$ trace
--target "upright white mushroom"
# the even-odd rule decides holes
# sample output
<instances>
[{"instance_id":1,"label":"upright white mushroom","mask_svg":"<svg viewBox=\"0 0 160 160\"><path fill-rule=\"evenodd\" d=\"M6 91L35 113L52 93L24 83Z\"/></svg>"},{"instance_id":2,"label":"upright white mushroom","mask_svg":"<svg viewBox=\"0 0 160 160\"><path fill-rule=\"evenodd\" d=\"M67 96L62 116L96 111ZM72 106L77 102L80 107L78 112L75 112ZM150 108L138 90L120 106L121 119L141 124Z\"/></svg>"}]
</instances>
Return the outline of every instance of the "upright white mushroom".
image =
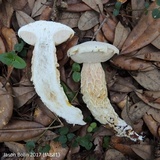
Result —
<instances>
[{"instance_id":1,"label":"upright white mushroom","mask_svg":"<svg viewBox=\"0 0 160 160\"><path fill-rule=\"evenodd\" d=\"M132 127L127 124L124 120L120 119L110 103L109 99L108 98L108 93L106 85L106 80L104 71L102 67L101 62L104 62L110 59L115 53L119 54L119 50L114 46L110 44L106 43L93 41L89 41L75 46L69 49L67 54L70 57L76 62L79 63L83 63L82 69L81 72L81 92L83 95L83 99L89 109L95 118L97 120L102 124L107 124L111 127L116 131L118 136L127 137L133 140L143 140L141 139L143 138L133 131Z\"/></svg>"},{"instance_id":2,"label":"upright white mushroom","mask_svg":"<svg viewBox=\"0 0 160 160\"><path fill-rule=\"evenodd\" d=\"M84 125L85 123L83 120L83 116L81 110L71 105L68 100L60 84L60 76L59 72L57 68L58 66L56 54L56 49L55 45L61 44L74 35L74 31L72 29L65 25L59 23L46 21L37 21L32 23L31 23L20 28L18 32L19 37L20 37L27 43L35 46L34 48L32 60L32 80L34 84L37 93L48 108L59 116L65 119L68 123Z\"/></svg>"}]
</instances>

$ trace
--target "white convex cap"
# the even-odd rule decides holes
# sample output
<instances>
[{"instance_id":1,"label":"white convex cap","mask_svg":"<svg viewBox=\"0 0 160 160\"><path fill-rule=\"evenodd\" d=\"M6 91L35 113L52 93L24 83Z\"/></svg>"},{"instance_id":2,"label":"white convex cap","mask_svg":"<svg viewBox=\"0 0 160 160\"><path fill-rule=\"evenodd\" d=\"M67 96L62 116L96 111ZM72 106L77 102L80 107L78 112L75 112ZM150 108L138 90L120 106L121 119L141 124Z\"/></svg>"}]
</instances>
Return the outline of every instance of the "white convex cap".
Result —
<instances>
[{"instance_id":1,"label":"white convex cap","mask_svg":"<svg viewBox=\"0 0 160 160\"><path fill-rule=\"evenodd\" d=\"M91 63L104 62L110 59L114 54L119 53L119 50L114 46L105 42L89 41L88 41L75 46L69 49L67 53L69 57L71 57L75 62L80 63Z\"/></svg>"}]
</instances>

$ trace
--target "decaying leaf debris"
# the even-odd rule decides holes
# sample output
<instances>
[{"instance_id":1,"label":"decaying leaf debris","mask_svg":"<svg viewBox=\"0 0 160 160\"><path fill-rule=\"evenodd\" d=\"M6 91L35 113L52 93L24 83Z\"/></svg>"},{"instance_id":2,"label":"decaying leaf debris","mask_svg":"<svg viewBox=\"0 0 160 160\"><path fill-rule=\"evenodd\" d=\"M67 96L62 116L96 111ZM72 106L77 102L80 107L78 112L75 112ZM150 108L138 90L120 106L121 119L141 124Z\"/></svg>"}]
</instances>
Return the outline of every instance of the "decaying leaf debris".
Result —
<instances>
[{"instance_id":1,"label":"decaying leaf debris","mask_svg":"<svg viewBox=\"0 0 160 160\"><path fill-rule=\"evenodd\" d=\"M30 79L32 75L31 70L31 61L33 50L32 46L24 44L22 52L15 52L26 61L26 66L23 70L15 69L12 65L8 66L1 62L0 63L0 137L1 147L0 154L3 158L4 153L17 153L21 152L26 154L30 152L26 146L27 142L34 142L35 146L32 151L36 152L49 145L50 147L46 152L51 153L58 152L62 155L56 160L71 159L95 159L99 160L124 159L134 160L141 159L151 159L156 160L160 159L160 150L159 146L160 130L160 120L159 116L160 108L160 49L159 45L160 39L160 18L155 19L152 14L152 10L159 8L159 1L149 1L144 0L140 1L130 0L68 0L64 1L60 0L18 0L10 1L0 0L0 54L15 51L15 44L22 42L17 35L19 28L31 22L40 20L55 21L66 25L72 28L76 34L68 41L58 46L56 55L59 65L61 84L64 88L65 93L71 104L79 108L82 112L85 119L89 119L84 126L72 126L49 111L36 94L32 81ZM133 142L127 138L117 137L111 128L106 128L94 119L83 100L80 91L80 82L75 82L72 77L74 70L72 66L74 63L67 55L68 49L79 43L92 40L109 43L114 45L120 50L120 54L115 56L109 61L102 63L105 72L109 98L117 114L139 134L145 137L143 142ZM60 135L59 130L63 125L69 129L68 133L73 133L75 136L72 141L66 141L65 147L54 139ZM114 17L115 3L120 1L121 5L118 16ZM97 123L96 129L88 133L91 122ZM71 147L75 139L80 139L85 141L79 141L75 147ZM50 159L50 157L46 157L40 156L41 159ZM86 142L88 142L90 148L86 149ZM79 70L75 72L81 72L81 64ZM149 2L148 9L146 3Z\"/></svg>"}]
</instances>

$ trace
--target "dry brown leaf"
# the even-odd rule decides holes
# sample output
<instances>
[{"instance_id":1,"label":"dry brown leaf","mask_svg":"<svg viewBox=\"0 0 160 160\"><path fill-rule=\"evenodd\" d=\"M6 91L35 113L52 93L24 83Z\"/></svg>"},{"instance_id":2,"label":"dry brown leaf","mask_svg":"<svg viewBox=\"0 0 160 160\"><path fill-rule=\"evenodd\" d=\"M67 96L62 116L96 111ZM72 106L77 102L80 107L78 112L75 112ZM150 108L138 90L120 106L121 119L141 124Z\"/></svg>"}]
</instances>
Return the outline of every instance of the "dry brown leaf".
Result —
<instances>
[{"instance_id":1,"label":"dry brown leaf","mask_svg":"<svg viewBox=\"0 0 160 160\"><path fill-rule=\"evenodd\" d=\"M157 69L153 69L155 70L152 70L144 72L131 72L131 76L142 86L146 89L148 90L155 91L160 91L160 71Z\"/></svg>"},{"instance_id":2,"label":"dry brown leaf","mask_svg":"<svg viewBox=\"0 0 160 160\"><path fill-rule=\"evenodd\" d=\"M39 20L50 20L50 17L52 13L52 8L48 6L45 6L47 7L43 10L41 15L40 16Z\"/></svg>"},{"instance_id":3,"label":"dry brown leaf","mask_svg":"<svg viewBox=\"0 0 160 160\"><path fill-rule=\"evenodd\" d=\"M148 12L147 16L146 14L143 15L138 23L131 32L123 45L121 54L126 54L135 51L140 48L145 46L150 43L157 37L159 36L160 28L160 19L154 19L152 16L152 12ZM150 5L149 10L153 10L154 8L158 8L158 4L157 6L156 2L154 2Z\"/></svg>"},{"instance_id":4,"label":"dry brown leaf","mask_svg":"<svg viewBox=\"0 0 160 160\"><path fill-rule=\"evenodd\" d=\"M0 80L1 78L0 82L1 80L0 85L0 128L3 128L9 121L12 115L13 109L13 100L11 87L9 83L6 83L5 87L3 87L2 80L3 82L5 81L1 76Z\"/></svg>"},{"instance_id":5,"label":"dry brown leaf","mask_svg":"<svg viewBox=\"0 0 160 160\"><path fill-rule=\"evenodd\" d=\"M78 26L78 22L80 17L80 13L74 13L66 12L62 12L59 18L59 22L65 24L70 27L73 28Z\"/></svg>"},{"instance_id":6,"label":"dry brown leaf","mask_svg":"<svg viewBox=\"0 0 160 160\"><path fill-rule=\"evenodd\" d=\"M135 145L131 145L131 149L139 156L143 159L146 160L150 160L154 159L154 154L153 156L154 150L154 146L146 144L141 144L143 145L139 144L133 144Z\"/></svg>"},{"instance_id":7,"label":"dry brown leaf","mask_svg":"<svg viewBox=\"0 0 160 160\"><path fill-rule=\"evenodd\" d=\"M112 136L111 138L110 145L115 148L115 149L119 151L123 154L135 157L136 159L136 155L133 151L130 146L133 142L128 142L127 144L127 141L124 141L123 138L119 137Z\"/></svg>"},{"instance_id":8,"label":"dry brown leaf","mask_svg":"<svg viewBox=\"0 0 160 160\"><path fill-rule=\"evenodd\" d=\"M60 143L58 142L51 141L50 144L51 149L50 150L49 152L51 155L55 154L54 159L55 160L64 160L64 158L65 158L67 153L69 149L68 147L62 147ZM52 157L48 157L48 160L53 160L53 158Z\"/></svg>"},{"instance_id":9,"label":"dry brown leaf","mask_svg":"<svg viewBox=\"0 0 160 160\"><path fill-rule=\"evenodd\" d=\"M117 67L124 70L135 71L149 71L154 69L155 67L151 64L153 63L148 62L138 59L130 57L128 57L123 55L119 55L114 57L109 61Z\"/></svg>"},{"instance_id":10,"label":"dry brown leaf","mask_svg":"<svg viewBox=\"0 0 160 160\"><path fill-rule=\"evenodd\" d=\"M43 125L40 124L32 121L25 121L15 120L11 119L13 120L0 130L0 142L1 142L18 141L30 139L39 135L43 133L44 132Z\"/></svg>"},{"instance_id":11,"label":"dry brown leaf","mask_svg":"<svg viewBox=\"0 0 160 160\"><path fill-rule=\"evenodd\" d=\"M89 7L98 12L103 13L103 4L101 0L82 0L82 2L83 2L89 6Z\"/></svg>"},{"instance_id":12,"label":"dry brown leaf","mask_svg":"<svg viewBox=\"0 0 160 160\"><path fill-rule=\"evenodd\" d=\"M160 113L160 110L159 109L151 108L146 112L149 116L150 114L154 119L156 121L159 123L160 123L160 115L159 117Z\"/></svg>"},{"instance_id":13,"label":"dry brown leaf","mask_svg":"<svg viewBox=\"0 0 160 160\"><path fill-rule=\"evenodd\" d=\"M105 154L105 160L126 160L126 157L120 152L114 149L108 149Z\"/></svg>"},{"instance_id":14,"label":"dry brown leaf","mask_svg":"<svg viewBox=\"0 0 160 160\"><path fill-rule=\"evenodd\" d=\"M33 20L29 15L22 11L16 11L16 16L19 27L21 27L29 23L34 22L34 18Z\"/></svg>"},{"instance_id":15,"label":"dry brown leaf","mask_svg":"<svg viewBox=\"0 0 160 160\"><path fill-rule=\"evenodd\" d=\"M135 90L135 92L140 99L150 106L156 109L160 109L160 92L158 91L149 91Z\"/></svg>"},{"instance_id":16,"label":"dry brown leaf","mask_svg":"<svg viewBox=\"0 0 160 160\"><path fill-rule=\"evenodd\" d=\"M42 111L40 107L37 107L34 112L34 121L39 123L43 125L44 126L48 126L50 124L52 124L50 123L54 120L48 116Z\"/></svg>"},{"instance_id":17,"label":"dry brown leaf","mask_svg":"<svg viewBox=\"0 0 160 160\"><path fill-rule=\"evenodd\" d=\"M13 5L14 10L23 10L23 9L27 3L27 1L25 0L13 0L15 1L11 1L12 7Z\"/></svg>"},{"instance_id":18,"label":"dry brown leaf","mask_svg":"<svg viewBox=\"0 0 160 160\"><path fill-rule=\"evenodd\" d=\"M1 32L5 40L7 47L7 51L13 51L14 49L15 44L19 43L18 42L17 37L13 29L5 27L2 27L2 28Z\"/></svg>"},{"instance_id":19,"label":"dry brown leaf","mask_svg":"<svg viewBox=\"0 0 160 160\"><path fill-rule=\"evenodd\" d=\"M145 5L145 0L140 0L142 1L136 0L131 0L132 14L132 18L133 16L132 20L134 23L135 25L143 13L145 11L143 10Z\"/></svg>"},{"instance_id":20,"label":"dry brown leaf","mask_svg":"<svg viewBox=\"0 0 160 160\"><path fill-rule=\"evenodd\" d=\"M103 34L101 29L99 27L101 26L97 25L94 27L94 34L96 41L102 42L106 42L106 40Z\"/></svg>"},{"instance_id":21,"label":"dry brown leaf","mask_svg":"<svg viewBox=\"0 0 160 160\"><path fill-rule=\"evenodd\" d=\"M154 39L151 43L153 45L157 48L160 49L160 44L159 46L160 42L160 34L158 37Z\"/></svg>"},{"instance_id":22,"label":"dry brown leaf","mask_svg":"<svg viewBox=\"0 0 160 160\"><path fill-rule=\"evenodd\" d=\"M87 12L83 13L78 22L78 28L81 30L89 30L90 29L99 23L98 14L94 11L85 11Z\"/></svg>"},{"instance_id":23,"label":"dry brown leaf","mask_svg":"<svg viewBox=\"0 0 160 160\"><path fill-rule=\"evenodd\" d=\"M10 27L10 23L11 19L12 16L14 11L11 3L7 1L3 1L3 2L0 6L0 19L3 25L7 27Z\"/></svg>"},{"instance_id":24,"label":"dry brown leaf","mask_svg":"<svg viewBox=\"0 0 160 160\"><path fill-rule=\"evenodd\" d=\"M155 118L152 117L152 115L148 115L147 112L143 117L143 119L150 132L152 133L152 135L158 138L158 132L157 132L159 127L159 123L153 119Z\"/></svg>"},{"instance_id":25,"label":"dry brown leaf","mask_svg":"<svg viewBox=\"0 0 160 160\"><path fill-rule=\"evenodd\" d=\"M36 0L34 4L34 5L31 16L31 17L35 18L33 17L39 16L46 7L47 0Z\"/></svg>"},{"instance_id":26,"label":"dry brown leaf","mask_svg":"<svg viewBox=\"0 0 160 160\"><path fill-rule=\"evenodd\" d=\"M141 119L148 110L149 112L150 107L151 106L149 106L143 102L141 101L139 102L138 102L134 104L131 106L130 106L128 114L129 118L134 122L140 121L138 120Z\"/></svg>"},{"instance_id":27,"label":"dry brown leaf","mask_svg":"<svg viewBox=\"0 0 160 160\"><path fill-rule=\"evenodd\" d=\"M160 51L152 46L150 45L149 45L145 47L140 50L135 54L133 56L136 58L142 59L147 61L151 61L160 62Z\"/></svg>"},{"instance_id":28,"label":"dry brown leaf","mask_svg":"<svg viewBox=\"0 0 160 160\"><path fill-rule=\"evenodd\" d=\"M13 87L14 101L15 107L18 108L22 107L24 105L32 99L36 94L35 89L34 91L34 87L26 87L20 86L18 87Z\"/></svg>"},{"instance_id":29,"label":"dry brown leaf","mask_svg":"<svg viewBox=\"0 0 160 160\"><path fill-rule=\"evenodd\" d=\"M113 43L114 47L115 46L119 49L121 49L124 42L128 36L130 32L130 29L129 28L125 28L121 23L122 22L119 22L116 27L115 31L115 35Z\"/></svg>"},{"instance_id":30,"label":"dry brown leaf","mask_svg":"<svg viewBox=\"0 0 160 160\"><path fill-rule=\"evenodd\" d=\"M6 48L3 41L1 37L0 38L0 54L5 52L6 50Z\"/></svg>"}]
</instances>

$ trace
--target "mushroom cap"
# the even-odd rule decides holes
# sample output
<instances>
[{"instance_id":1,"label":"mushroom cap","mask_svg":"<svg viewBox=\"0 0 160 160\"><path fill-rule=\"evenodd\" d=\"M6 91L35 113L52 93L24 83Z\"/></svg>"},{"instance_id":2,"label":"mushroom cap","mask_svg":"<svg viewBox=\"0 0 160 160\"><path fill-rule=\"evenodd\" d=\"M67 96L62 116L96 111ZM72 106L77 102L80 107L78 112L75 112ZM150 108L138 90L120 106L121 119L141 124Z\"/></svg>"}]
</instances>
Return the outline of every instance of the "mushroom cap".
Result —
<instances>
[{"instance_id":1,"label":"mushroom cap","mask_svg":"<svg viewBox=\"0 0 160 160\"><path fill-rule=\"evenodd\" d=\"M104 62L110 59L114 54L119 53L119 50L114 46L110 44L103 42L92 41L88 41L72 47L68 50L67 55L72 58L75 62L80 63L93 63Z\"/></svg>"},{"instance_id":2,"label":"mushroom cap","mask_svg":"<svg viewBox=\"0 0 160 160\"><path fill-rule=\"evenodd\" d=\"M63 24L51 21L39 20L41 21L37 21L33 22L21 27L18 31L18 35L27 43L31 45L35 45L36 41L40 39L41 38L48 38L50 37L53 42L54 40L55 45L61 44L74 35L74 31L69 27Z\"/></svg>"}]
</instances>

